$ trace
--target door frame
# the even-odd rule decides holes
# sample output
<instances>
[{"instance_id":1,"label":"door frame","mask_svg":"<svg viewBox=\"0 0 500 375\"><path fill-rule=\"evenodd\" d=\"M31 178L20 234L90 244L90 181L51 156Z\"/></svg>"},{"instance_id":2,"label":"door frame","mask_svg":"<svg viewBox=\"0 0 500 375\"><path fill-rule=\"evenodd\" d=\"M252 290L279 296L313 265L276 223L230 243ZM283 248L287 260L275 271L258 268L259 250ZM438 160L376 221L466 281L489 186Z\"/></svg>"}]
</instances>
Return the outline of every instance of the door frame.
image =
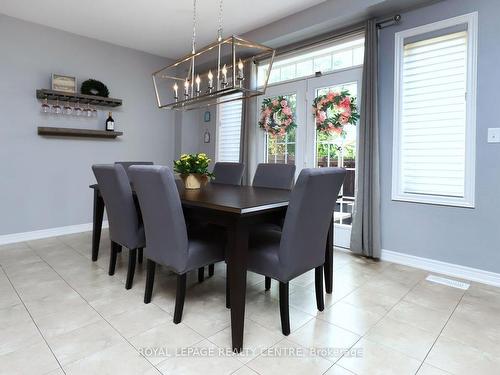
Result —
<instances>
[{"instance_id":1,"label":"door frame","mask_svg":"<svg viewBox=\"0 0 500 375\"><path fill-rule=\"evenodd\" d=\"M311 108L314 98L316 88L340 85L344 83L357 82L358 100L358 107L361 107L362 74L363 68L361 65L353 68L333 72L317 77L312 77L276 85L268 87L265 94L257 97L257 118L259 118L260 112L260 106L264 98L283 95L296 94L296 121L297 125L296 142L296 156L295 160L296 170L296 179L303 168L316 168L316 131L315 122ZM349 249L350 247L351 225L343 224L334 224L334 246L343 247ZM258 162L262 162L266 160L266 132L260 131L257 137L257 148ZM357 138L359 135L359 128L357 128ZM356 167L356 174L359 172ZM357 191L357 185L354 190Z\"/></svg>"}]
</instances>

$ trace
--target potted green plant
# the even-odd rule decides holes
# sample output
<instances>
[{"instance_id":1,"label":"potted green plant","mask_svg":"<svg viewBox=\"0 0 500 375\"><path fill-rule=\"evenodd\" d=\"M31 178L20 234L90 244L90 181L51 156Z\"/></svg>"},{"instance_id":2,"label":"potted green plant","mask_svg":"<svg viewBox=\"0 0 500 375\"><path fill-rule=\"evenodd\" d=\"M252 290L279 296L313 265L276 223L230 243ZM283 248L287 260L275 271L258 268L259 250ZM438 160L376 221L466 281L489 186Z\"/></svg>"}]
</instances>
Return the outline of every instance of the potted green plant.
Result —
<instances>
[{"instance_id":1,"label":"potted green plant","mask_svg":"<svg viewBox=\"0 0 500 375\"><path fill-rule=\"evenodd\" d=\"M211 160L207 156L205 153L199 153L197 154L182 154L179 160L174 161L174 171L179 173L184 183L186 189L199 189L203 183L207 183L208 179L213 177L212 173L208 172L208 167Z\"/></svg>"}]
</instances>

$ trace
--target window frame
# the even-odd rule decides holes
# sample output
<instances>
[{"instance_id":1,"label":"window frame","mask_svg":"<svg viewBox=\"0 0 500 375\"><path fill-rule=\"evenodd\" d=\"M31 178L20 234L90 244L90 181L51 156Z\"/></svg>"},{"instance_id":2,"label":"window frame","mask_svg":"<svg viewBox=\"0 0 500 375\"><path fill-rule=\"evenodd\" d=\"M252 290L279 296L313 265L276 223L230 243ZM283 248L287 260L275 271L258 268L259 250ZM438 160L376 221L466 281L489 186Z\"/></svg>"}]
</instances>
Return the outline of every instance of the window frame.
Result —
<instances>
[{"instance_id":1,"label":"window frame","mask_svg":"<svg viewBox=\"0 0 500 375\"><path fill-rule=\"evenodd\" d=\"M471 13L421 26L395 33L394 87L394 97L392 167L392 201L399 201L459 207L474 208L475 204L476 123L477 68L478 12ZM407 193L403 191L401 168L401 144L402 86L403 58L404 42L406 38L412 37L433 32L463 24L467 24L467 56L466 109L466 129L465 160L464 197L457 197L426 194Z\"/></svg>"}]
</instances>

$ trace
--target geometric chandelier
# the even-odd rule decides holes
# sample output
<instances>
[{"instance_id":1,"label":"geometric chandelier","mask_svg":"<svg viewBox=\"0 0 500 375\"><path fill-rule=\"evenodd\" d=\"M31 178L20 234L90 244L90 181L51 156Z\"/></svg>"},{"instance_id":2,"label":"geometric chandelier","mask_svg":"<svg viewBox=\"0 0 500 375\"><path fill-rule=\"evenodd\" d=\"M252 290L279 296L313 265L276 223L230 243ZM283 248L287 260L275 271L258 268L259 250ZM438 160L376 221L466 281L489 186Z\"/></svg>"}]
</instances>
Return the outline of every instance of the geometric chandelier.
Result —
<instances>
[{"instance_id":1,"label":"geometric chandelier","mask_svg":"<svg viewBox=\"0 0 500 375\"><path fill-rule=\"evenodd\" d=\"M197 0L193 0L193 25L192 48L191 53L172 64L159 70L152 75L158 107L182 111L196 109L231 101L248 99L265 93L275 54L275 50L261 44L249 41L235 35L222 39L222 15L223 11L222 0L219 3L219 24L216 41L199 50L196 49L196 4ZM252 86L249 80L252 65L262 59L269 59L269 64L263 86L258 89Z\"/></svg>"}]
</instances>

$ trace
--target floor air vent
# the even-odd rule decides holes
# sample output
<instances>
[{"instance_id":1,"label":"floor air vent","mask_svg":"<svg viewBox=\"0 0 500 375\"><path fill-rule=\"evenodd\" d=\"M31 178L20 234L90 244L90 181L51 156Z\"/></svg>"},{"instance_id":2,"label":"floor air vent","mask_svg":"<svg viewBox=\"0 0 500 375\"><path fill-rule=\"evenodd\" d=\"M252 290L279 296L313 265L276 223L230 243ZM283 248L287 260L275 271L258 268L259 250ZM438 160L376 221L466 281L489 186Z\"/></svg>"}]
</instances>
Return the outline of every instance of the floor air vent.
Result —
<instances>
[{"instance_id":1,"label":"floor air vent","mask_svg":"<svg viewBox=\"0 0 500 375\"><path fill-rule=\"evenodd\" d=\"M469 288L470 284L447 278L434 275L428 275L426 279L428 281L448 286L464 290L466 290Z\"/></svg>"}]
</instances>

